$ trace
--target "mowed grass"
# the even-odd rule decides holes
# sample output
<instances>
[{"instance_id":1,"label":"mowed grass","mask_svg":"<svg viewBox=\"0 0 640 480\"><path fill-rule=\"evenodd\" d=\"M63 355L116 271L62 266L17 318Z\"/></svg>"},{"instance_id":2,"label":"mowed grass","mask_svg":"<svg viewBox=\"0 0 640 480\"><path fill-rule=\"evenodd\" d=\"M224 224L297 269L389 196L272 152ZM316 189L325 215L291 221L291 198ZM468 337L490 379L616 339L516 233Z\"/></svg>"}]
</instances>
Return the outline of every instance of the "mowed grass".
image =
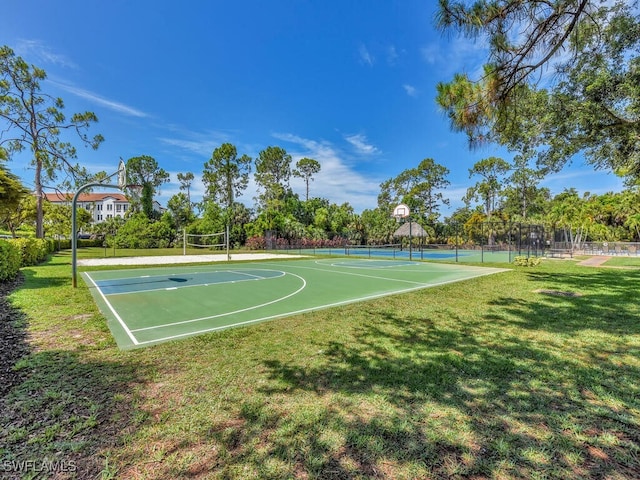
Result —
<instances>
[{"instance_id":1,"label":"mowed grass","mask_svg":"<svg viewBox=\"0 0 640 480\"><path fill-rule=\"evenodd\" d=\"M134 257L143 256L173 256L186 254L189 255L222 255L226 254L226 250L220 247L212 248L198 248L190 247L186 249L186 253L182 248L135 249L127 248L99 247L81 247L77 249L77 259L94 258ZM71 250L59 252L59 256L67 256L71 258Z\"/></svg>"},{"instance_id":2,"label":"mowed grass","mask_svg":"<svg viewBox=\"0 0 640 480\"><path fill-rule=\"evenodd\" d=\"M616 257L611 257L605 262L604 266L625 267L633 267L640 268L640 257L636 256L614 256Z\"/></svg>"},{"instance_id":3,"label":"mowed grass","mask_svg":"<svg viewBox=\"0 0 640 480\"><path fill-rule=\"evenodd\" d=\"M640 270L581 267L572 261L546 261L538 267L516 267L510 272L298 316L128 352L118 351L85 285L71 289L69 256L57 256L45 265L25 269L26 283L10 298L27 323L34 351L18 365L26 379L9 394L0 424L0 454L2 459L72 458L78 470L60 475L106 478L209 478L230 479L301 478L554 478L571 479L594 478L630 479L640 477L640 313L637 298Z\"/></svg>"}]
</instances>

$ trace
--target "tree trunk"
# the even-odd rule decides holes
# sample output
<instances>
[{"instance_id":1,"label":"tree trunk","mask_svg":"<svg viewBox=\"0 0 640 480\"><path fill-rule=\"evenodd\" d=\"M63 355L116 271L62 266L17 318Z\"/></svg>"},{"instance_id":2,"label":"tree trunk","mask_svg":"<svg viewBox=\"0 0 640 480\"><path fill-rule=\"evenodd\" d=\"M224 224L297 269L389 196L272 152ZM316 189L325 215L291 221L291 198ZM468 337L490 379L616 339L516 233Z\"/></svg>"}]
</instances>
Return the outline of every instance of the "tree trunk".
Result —
<instances>
[{"instance_id":1,"label":"tree trunk","mask_svg":"<svg viewBox=\"0 0 640 480\"><path fill-rule=\"evenodd\" d=\"M36 203L36 238L44 238L43 215L43 192L41 178L42 166L42 162L38 159L36 159L35 187ZM71 233L75 235L75 231Z\"/></svg>"}]
</instances>

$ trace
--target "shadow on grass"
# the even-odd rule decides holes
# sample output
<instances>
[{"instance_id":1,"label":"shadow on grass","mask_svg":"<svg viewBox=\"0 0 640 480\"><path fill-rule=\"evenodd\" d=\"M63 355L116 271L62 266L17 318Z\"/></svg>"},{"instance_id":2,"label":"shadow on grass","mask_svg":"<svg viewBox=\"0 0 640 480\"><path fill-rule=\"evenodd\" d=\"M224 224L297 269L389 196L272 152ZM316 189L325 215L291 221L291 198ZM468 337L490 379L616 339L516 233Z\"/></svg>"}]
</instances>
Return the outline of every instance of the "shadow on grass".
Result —
<instances>
[{"instance_id":1,"label":"shadow on grass","mask_svg":"<svg viewBox=\"0 0 640 480\"><path fill-rule=\"evenodd\" d=\"M25 283L21 288L30 290L37 289L47 289L52 287L71 286L71 270L69 270L69 277L61 277L59 273L60 265L45 263L38 266L37 270L28 268L23 268L21 271L25 279ZM47 269L51 269L52 271L51 275L46 275Z\"/></svg>"},{"instance_id":2,"label":"shadow on grass","mask_svg":"<svg viewBox=\"0 0 640 480\"><path fill-rule=\"evenodd\" d=\"M130 386L143 380L146 372L132 362L123 363L82 360L77 353L64 351L33 352L18 362L17 368L25 380L13 388L4 400L4 412L0 422L1 441L0 456L4 467L13 466L14 471L4 472L20 474L15 478L23 478L40 469L57 478L97 478L103 469L105 460L98 453L122 442L124 435L134 427L137 418Z\"/></svg>"},{"instance_id":3,"label":"shadow on grass","mask_svg":"<svg viewBox=\"0 0 640 480\"><path fill-rule=\"evenodd\" d=\"M90 348L83 344L72 345L73 350L62 350L60 345L68 341L70 331L65 318L56 318L54 313L51 319L33 318L6 299L16 290L44 289L29 301L42 301L48 306L32 310L46 316L51 312L51 307L67 303L70 288L46 291L49 287L70 286L70 280L58 275L50 262L35 267L21 269L24 281L9 285L0 283L0 306L2 371L10 372L11 377L2 376L3 384L0 390L0 478L99 478L104 468L104 452L115 445L120 444L140 420L140 414L135 407L134 388L148 379L148 368L131 358L124 358L120 363L110 347L106 353L94 345ZM27 342L29 322L50 327L45 332L52 340L38 350L33 350ZM58 325L64 325L64 342L56 338Z\"/></svg>"},{"instance_id":4,"label":"shadow on grass","mask_svg":"<svg viewBox=\"0 0 640 480\"><path fill-rule=\"evenodd\" d=\"M592 329L611 334L619 335L640 333L640 324L637 320L640 315L640 305L638 301L638 287L640 283L640 271L599 269L586 269L582 274L556 273L552 275L537 272L529 274L533 289L551 290L541 293L540 298L534 302L519 300L515 302L510 297L503 297L496 300L493 304L502 306L507 312L520 318L522 327L535 329L542 328L563 333ZM552 291L578 294L574 297L555 296Z\"/></svg>"},{"instance_id":5,"label":"shadow on grass","mask_svg":"<svg viewBox=\"0 0 640 480\"><path fill-rule=\"evenodd\" d=\"M529 275L532 290L538 287L579 290L585 296L572 298L524 295L517 299L499 296L488 302L487 312L477 320L451 318L451 322L436 322L425 316L398 316L392 309L366 312L375 322L358 327L350 340L318 344L319 358L293 364L274 360L263 362L271 382L262 388L263 400L248 399L241 407L241 424L214 426L209 434L230 452L228 463L250 464L262 475L269 459L296 466L290 475L318 478L469 477L640 478L640 372L637 339L626 341L620 334L638 335L637 273L583 275ZM315 399L304 416L297 406L285 403L294 391Z\"/></svg>"},{"instance_id":6,"label":"shadow on grass","mask_svg":"<svg viewBox=\"0 0 640 480\"><path fill-rule=\"evenodd\" d=\"M132 386L146 379L147 371L134 362L99 361L79 352L55 350L32 351L26 341L28 319L22 311L10 305L5 298L20 282L10 285L1 284L0 293L0 317L2 356L2 385L0 391L0 476L4 478L41 478L45 475L55 478L97 478L104 467L104 460L98 453L123 441L123 436L135 425L137 413L134 406ZM25 283L19 288L26 288L41 281L34 277L33 270L24 269ZM51 287L52 279L47 278L44 282Z\"/></svg>"}]
</instances>

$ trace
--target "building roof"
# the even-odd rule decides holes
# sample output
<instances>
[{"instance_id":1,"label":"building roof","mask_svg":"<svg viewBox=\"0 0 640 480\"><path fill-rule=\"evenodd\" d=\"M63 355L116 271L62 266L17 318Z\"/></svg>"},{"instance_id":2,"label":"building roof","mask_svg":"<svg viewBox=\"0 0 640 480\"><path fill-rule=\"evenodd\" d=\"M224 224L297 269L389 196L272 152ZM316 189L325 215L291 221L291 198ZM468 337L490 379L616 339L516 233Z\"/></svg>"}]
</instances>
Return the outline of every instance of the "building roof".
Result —
<instances>
[{"instance_id":1,"label":"building roof","mask_svg":"<svg viewBox=\"0 0 640 480\"><path fill-rule=\"evenodd\" d=\"M394 233L394 237L408 237L410 230L410 224L411 226L411 237L427 237L428 235L421 225L415 222L407 222L400 226Z\"/></svg>"},{"instance_id":2,"label":"building roof","mask_svg":"<svg viewBox=\"0 0 640 480\"><path fill-rule=\"evenodd\" d=\"M112 198L118 202L128 202L128 200L124 194L120 193L81 193L78 197L78 202L90 202L103 201L108 198ZM74 194L70 193L57 192L55 193L45 193L45 199L51 202L71 202L73 198Z\"/></svg>"}]
</instances>

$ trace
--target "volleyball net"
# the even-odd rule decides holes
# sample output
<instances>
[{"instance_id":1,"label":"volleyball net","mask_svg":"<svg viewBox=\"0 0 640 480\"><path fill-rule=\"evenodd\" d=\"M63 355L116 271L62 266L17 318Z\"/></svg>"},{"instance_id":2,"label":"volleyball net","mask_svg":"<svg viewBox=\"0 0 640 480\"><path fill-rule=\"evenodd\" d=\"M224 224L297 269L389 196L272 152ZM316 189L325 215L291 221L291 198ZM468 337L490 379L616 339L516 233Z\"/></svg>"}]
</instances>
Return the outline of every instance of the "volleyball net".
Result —
<instances>
[{"instance_id":1,"label":"volleyball net","mask_svg":"<svg viewBox=\"0 0 640 480\"><path fill-rule=\"evenodd\" d=\"M229 228L227 227L225 231L208 234L195 234L187 233L185 229L183 232L183 255L187 255L187 253L200 253L212 251L224 251L229 255Z\"/></svg>"}]
</instances>

